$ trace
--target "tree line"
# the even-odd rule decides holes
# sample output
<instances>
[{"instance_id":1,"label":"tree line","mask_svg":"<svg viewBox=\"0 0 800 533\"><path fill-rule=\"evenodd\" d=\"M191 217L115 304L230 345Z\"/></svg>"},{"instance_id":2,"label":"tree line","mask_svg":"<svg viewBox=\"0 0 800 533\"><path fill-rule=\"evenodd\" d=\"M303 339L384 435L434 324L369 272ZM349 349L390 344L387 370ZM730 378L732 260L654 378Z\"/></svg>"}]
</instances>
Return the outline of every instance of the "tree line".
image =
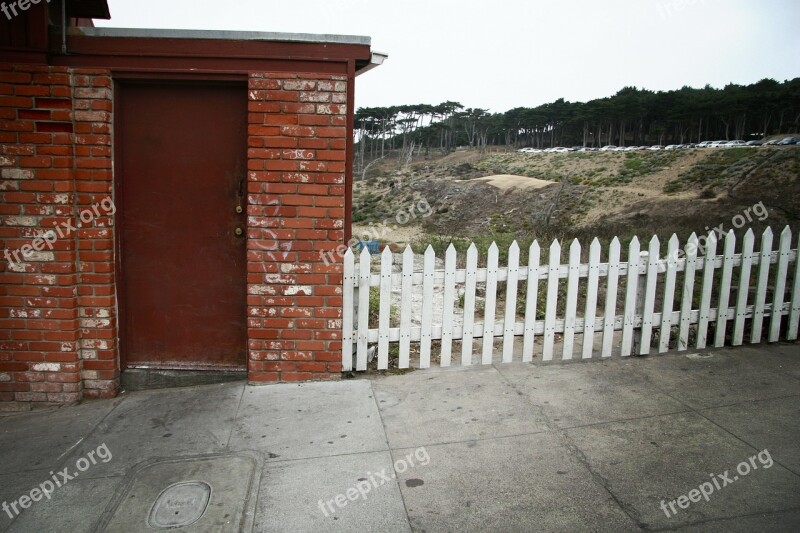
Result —
<instances>
[{"instance_id":1,"label":"tree line","mask_svg":"<svg viewBox=\"0 0 800 533\"><path fill-rule=\"evenodd\" d=\"M358 109L355 117L357 160L363 170L365 161L383 158L388 151L400 150L400 157L409 161L415 153L437 150L447 154L458 146L482 147L492 145L546 147L565 146L599 147L610 144L621 146L632 145L694 143L706 140L758 139L770 135L800 131L800 77L782 82L766 79L750 85L730 84L719 90L708 85L699 89L686 86L678 90L656 92L634 87L625 87L612 96L584 102L571 102L561 99L532 108L518 107L502 113L490 113L487 109L465 108L461 103L449 101L436 105L422 104Z\"/></svg>"}]
</instances>

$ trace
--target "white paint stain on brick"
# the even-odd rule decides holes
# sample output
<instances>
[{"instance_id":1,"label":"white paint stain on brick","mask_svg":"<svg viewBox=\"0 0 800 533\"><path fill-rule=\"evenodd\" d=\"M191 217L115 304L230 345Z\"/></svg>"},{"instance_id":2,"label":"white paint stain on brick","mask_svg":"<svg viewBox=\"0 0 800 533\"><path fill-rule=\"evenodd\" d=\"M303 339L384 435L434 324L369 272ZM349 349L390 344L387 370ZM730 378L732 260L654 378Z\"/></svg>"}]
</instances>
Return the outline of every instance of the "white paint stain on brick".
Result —
<instances>
[{"instance_id":1,"label":"white paint stain on brick","mask_svg":"<svg viewBox=\"0 0 800 533\"><path fill-rule=\"evenodd\" d=\"M0 382L8 382L12 381L12 377L10 373L0 373Z\"/></svg>"},{"instance_id":2,"label":"white paint stain on brick","mask_svg":"<svg viewBox=\"0 0 800 533\"><path fill-rule=\"evenodd\" d=\"M288 159L303 160L313 160L315 155L313 151L307 150L296 149L294 150L284 150L282 154L284 158Z\"/></svg>"},{"instance_id":3,"label":"white paint stain on brick","mask_svg":"<svg viewBox=\"0 0 800 533\"><path fill-rule=\"evenodd\" d=\"M277 293L276 289L273 287L265 285L250 285L248 288L248 294L255 295L276 295Z\"/></svg>"},{"instance_id":4,"label":"white paint stain on brick","mask_svg":"<svg viewBox=\"0 0 800 533\"><path fill-rule=\"evenodd\" d=\"M10 309L10 318L41 318L41 309Z\"/></svg>"},{"instance_id":5,"label":"white paint stain on brick","mask_svg":"<svg viewBox=\"0 0 800 533\"><path fill-rule=\"evenodd\" d=\"M313 270L310 264L302 264L282 263L280 267L282 273L309 273Z\"/></svg>"},{"instance_id":6,"label":"white paint stain on brick","mask_svg":"<svg viewBox=\"0 0 800 533\"><path fill-rule=\"evenodd\" d=\"M31 370L37 372L57 372L61 371L61 365L58 363L36 363L31 366Z\"/></svg>"},{"instance_id":7,"label":"white paint stain on brick","mask_svg":"<svg viewBox=\"0 0 800 533\"><path fill-rule=\"evenodd\" d=\"M4 221L5 225L10 226L20 226L31 227L36 226L37 222L36 217L28 216L8 216L10 217L5 217Z\"/></svg>"},{"instance_id":8,"label":"white paint stain on brick","mask_svg":"<svg viewBox=\"0 0 800 533\"><path fill-rule=\"evenodd\" d=\"M25 256L26 260L33 262L51 262L55 261L55 257L54 252L44 251L41 252L33 251Z\"/></svg>"},{"instance_id":9,"label":"white paint stain on brick","mask_svg":"<svg viewBox=\"0 0 800 533\"><path fill-rule=\"evenodd\" d=\"M294 285L296 286L290 286L286 287L284 291L284 295L290 296L291 295L302 295L311 296L313 292L312 286Z\"/></svg>"},{"instance_id":10,"label":"white paint stain on brick","mask_svg":"<svg viewBox=\"0 0 800 533\"><path fill-rule=\"evenodd\" d=\"M294 181L302 183L308 183L312 180L309 174L301 173L287 173L285 176L286 181Z\"/></svg>"},{"instance_id":11,"label":"white paint stain on brick","mask_svg":"<svg viewBox=\"0 0 800 533\"><path fill-rule=\"evenodd\" d=\"M15 180L19 180L34 179L33 171L14 168L3 169L0 174L3 179Z\"/></svg>"},{"instance_id":12,"label":"white paint stain on brick","mask_svg":"<svg viewBox=\"0 0 800 533\"><path fill-rule=\"evenodd\" d=\"M110 320L106 319L82 319L81 322L81 328L105 328L110 326Z\"/></svg>"},{"instance_id":13,"label":"white paint stain on brick","mask_svg":"<svg viewBox=\"0 0 800 533\"><path fill-rule=\"evenodd\" d=\"M265 274L264 279L265 283L284 284L290 284L296 281L293 276L286 276L279 274Z\"/></svg>"},{"instance_id":14,"label":"white paint stain on brick","mask_svg":"<svg viewBox=\"0 0 800 533\"><path fill-rule=\"evenodd\" d=\"M27 267L30 266L26 263L8 263L7 268L9 271L22 273L27 271Z\"/></svg>"}]
</instances>

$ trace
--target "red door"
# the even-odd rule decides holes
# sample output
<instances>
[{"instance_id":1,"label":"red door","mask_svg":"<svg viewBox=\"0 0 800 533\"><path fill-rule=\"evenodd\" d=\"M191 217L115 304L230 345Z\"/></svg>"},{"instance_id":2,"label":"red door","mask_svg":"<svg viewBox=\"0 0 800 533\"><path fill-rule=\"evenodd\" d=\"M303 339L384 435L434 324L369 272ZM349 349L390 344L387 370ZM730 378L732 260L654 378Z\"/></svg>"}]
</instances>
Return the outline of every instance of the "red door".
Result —
<instances>
[{"instance_id":1,"label":"red door","mask_svg":"<svg viewBox=\"0 0 800 533\"><path fill-rule=\"evenodd\" d=\"M122 359L127 367L174 369L244 368L246 360L246 237L236 232L245 228L247 88L239 85L142 84L126 83L121 85L117 113L117 186L121 223L118 229L119 245Z\"/></svg>"}]
</instances>

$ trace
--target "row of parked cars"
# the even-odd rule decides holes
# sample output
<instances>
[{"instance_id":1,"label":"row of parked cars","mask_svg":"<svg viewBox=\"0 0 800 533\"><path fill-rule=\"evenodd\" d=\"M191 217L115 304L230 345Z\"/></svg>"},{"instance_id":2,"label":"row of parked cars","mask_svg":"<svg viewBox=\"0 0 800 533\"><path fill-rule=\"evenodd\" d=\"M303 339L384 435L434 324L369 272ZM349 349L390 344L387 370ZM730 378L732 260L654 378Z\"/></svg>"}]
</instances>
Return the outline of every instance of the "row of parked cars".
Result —
<instances>
[{"instance_id":1,"label":"row of parked cars","mask_svg":"<svg viewBox=\"0 0 800 533\"><path fill-rule=\"evenodd\" d=\"M576 151L581 152L608 151L626 151L649 150L653 151L664 150L675 150L693 148L722 148L745 147L753 147L775 145L783 146L794 145L800 145L800 137L787 137L780 140L775 140L764 142L756 140L750 141L737 140L727 141L723 140L717 141L704 141L696 144L692 143L682 144L673 144L665 146L660 145L644 146L633 146L621 147L612 145L608 145L601 148L581 147L556 147L541 149L528 147L516 150L521 153L563 153Z\"/></svg>"}]
</instances>

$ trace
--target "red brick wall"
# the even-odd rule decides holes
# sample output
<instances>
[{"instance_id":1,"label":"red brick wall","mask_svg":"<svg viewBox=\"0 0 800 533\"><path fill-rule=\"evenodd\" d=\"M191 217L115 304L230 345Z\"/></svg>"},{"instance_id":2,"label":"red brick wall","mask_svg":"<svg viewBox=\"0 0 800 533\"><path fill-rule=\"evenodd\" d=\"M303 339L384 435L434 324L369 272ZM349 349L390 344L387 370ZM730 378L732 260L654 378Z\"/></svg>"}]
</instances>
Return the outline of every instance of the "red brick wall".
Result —
<instances>
[{"instance_id":1,"label":"red brick wall","mask_svg":"<svg viewBox=\"0 0 800 533\"><path fill-rule=\"evenodd\" d=\"M119 361L113 227L114 215L112 153L113 85L109 71L0 64L0 248L10 256L0 258L0 409L26 409L37 403L67 403L89 398L114 396L119 389ZM344 241L347 138L347 80L346 76L256 73L249 76L248 305L249 378L251 382L296 381L340 377L341 264L325 264L320 253L334 249ZM35 239L48 230L58 237L52 244ZM36 244L39 250L22 257L19 249Z\"/></svg>"},{"instance_id":2,"label":"red brick wall","mask_svg":"<svg viewBox=\"0 0 800 533\"><path fill-rule=\"evenodd\" d=\"M116 332L112 266L113 238L109 233L102 234L94 226L108 226L111 220L93 217L88 226L79 220L81 211L112 195L110 146L111 110L110 79L107 72L74 70L60 67L0 65L0 246L4 254L0 268L0 401L9 402L4 409L27 408L32 403L70 403L83 397L116 394L118 379L114 340ZM82 350L99 338L110 340L105 351ZM86 319L101 314L109 316L99 329L92 326ZM96 375L100 358L107 373ZM52 242L36 239L49 231ZM22 254L24 246L33 247L32 253ZM103 280L94 276L105 273Z\"/></svg>"},{"instance_id":3,"label":"red brick wall","mask_svg":"<svg viewBox=\"0 0 800 533\"><path fill-rule=\"evenodd\" d=\"M347 148L347 78L343 76L291 75L276 73L251 74L249 86L248 283L249 378L251 382L289 381L338 378L341 374L341 292L342 268L340 263L325 265L319 252L334 249L344 241L345 203L345 164Z\"/></svg>"}]
</instances>

